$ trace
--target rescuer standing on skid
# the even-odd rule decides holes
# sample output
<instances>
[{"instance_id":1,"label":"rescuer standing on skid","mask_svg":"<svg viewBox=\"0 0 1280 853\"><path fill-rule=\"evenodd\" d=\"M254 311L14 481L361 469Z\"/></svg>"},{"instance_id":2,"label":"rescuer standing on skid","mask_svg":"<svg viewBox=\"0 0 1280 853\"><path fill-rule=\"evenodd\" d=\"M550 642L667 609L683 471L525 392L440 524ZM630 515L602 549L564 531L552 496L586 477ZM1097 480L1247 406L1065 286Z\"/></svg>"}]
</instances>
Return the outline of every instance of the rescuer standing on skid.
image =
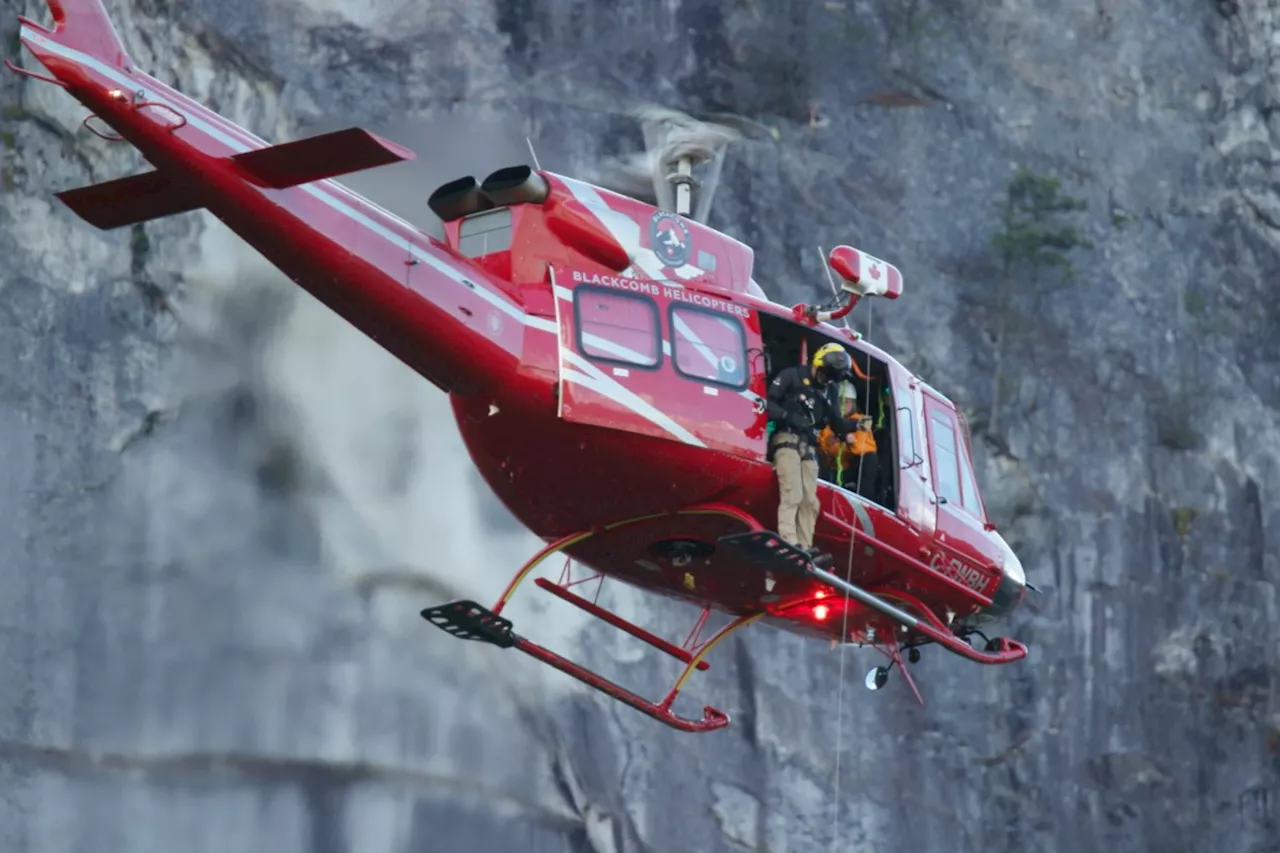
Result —
<instances>
[{"instance_id":1,"label":"rescuer standing on skid","mask_svg":"<svg viewBox=\"0 0 1280 853\"><path fill-rule=\"evenodd\" d=\"M805 551L815 565L830 562L830 556L819 552L812 544L820 507L817 494L818 466L816 447L818 429L828 425L852 444L858 424L844 419L831 405L825 390L830 383L852 379L850 355L840 344L831 343L823 346L815 353L810 365L798 365L781 370L770 385L767 404L769 418L776 428L770 440L769 450L778 479L780 495L778 533L781 538Z\"/></svg>"}]
</instances>

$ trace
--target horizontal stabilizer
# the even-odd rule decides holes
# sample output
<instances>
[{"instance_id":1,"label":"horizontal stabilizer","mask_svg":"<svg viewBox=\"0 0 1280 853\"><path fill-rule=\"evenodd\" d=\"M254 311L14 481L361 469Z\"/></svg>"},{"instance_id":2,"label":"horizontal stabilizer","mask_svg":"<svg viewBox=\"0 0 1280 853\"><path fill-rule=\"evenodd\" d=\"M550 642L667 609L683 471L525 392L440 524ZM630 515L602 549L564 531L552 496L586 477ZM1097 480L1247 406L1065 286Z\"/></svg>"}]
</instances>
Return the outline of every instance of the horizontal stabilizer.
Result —
<instances>
[{"instance_id":1,"label":"horizontal stabilizer","mask_svg":"<svg viewBox=\"0 0 1280 853\"><path fill-rule=\"evenodd\" d=\"M359 128L350 128L235 155L232 159L265 187L283 189L415 158L412 151Z\"/></svg>"},{"instance_id":2,"label":"horizontal stabilizer","mask_svg":"<svg viewBox=\"0 0 1280 853\"><path fill-rule=\"evenodd\" d=\"M100 183L58 193L57 197L85 221L101 229L108 230L200 209L202 205L185 187L173 183L158 171L151 171L142 174Z\"/></svg>"}]
</instances>

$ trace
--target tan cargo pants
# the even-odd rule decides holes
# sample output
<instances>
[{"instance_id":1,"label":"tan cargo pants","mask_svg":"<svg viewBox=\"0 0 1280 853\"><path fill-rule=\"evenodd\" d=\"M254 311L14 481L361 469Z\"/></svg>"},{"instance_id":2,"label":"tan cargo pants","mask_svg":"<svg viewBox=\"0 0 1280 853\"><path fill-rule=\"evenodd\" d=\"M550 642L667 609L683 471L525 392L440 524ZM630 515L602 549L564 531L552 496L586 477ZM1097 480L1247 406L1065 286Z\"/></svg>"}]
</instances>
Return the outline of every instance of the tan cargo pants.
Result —
<instances>
[{"instance_id":1,"label":"tan cargo pants","mask_svg":"<svg viewBox=\"0 0 1280 853\"><path fill-rule=\"evenodd\" d=\"M778 523L778 534L784 540L803 549L811 548L820 507L817 494L818 464L814 447L800 443L798 438L794 433L779 431L774 434L771 441L774 446L773 464L777 473L780 495ZM792 446L777 446L785 443ZM800 452L794 447L800 445Z\"/></svg>"}]
</instances>

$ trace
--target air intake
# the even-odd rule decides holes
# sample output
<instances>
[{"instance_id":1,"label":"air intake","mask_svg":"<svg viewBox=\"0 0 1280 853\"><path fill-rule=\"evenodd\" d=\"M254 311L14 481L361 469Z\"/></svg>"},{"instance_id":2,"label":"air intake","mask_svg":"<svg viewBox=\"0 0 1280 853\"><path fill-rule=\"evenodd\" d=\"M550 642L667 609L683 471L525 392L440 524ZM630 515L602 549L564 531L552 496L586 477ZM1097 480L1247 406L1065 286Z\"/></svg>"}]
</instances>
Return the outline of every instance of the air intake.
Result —
<instances>
[{"instance_id":1,"label":"air intake","mask_svg":"<svg viewBox=\"0 0 1280 853\"><path fill-rule=\"evenodd\" d=\"M543 202L548 195L549 187L546 180L526 165L522 165L498 170L489 175L480 187L480 191L496 206Z\"/></svg>"},{"instance_id":2,"label":"air intake","mask_svg":"<svg viewBox=\"0 0 1280 853\"><path fill-rule=\"evenodd\" d=\"M428 201L429 208L444 222L449 222L474 213L489 209L494 205L480 190L474 177L466 176L443 185L433 192Z\"/></svg>"}]
</instances>

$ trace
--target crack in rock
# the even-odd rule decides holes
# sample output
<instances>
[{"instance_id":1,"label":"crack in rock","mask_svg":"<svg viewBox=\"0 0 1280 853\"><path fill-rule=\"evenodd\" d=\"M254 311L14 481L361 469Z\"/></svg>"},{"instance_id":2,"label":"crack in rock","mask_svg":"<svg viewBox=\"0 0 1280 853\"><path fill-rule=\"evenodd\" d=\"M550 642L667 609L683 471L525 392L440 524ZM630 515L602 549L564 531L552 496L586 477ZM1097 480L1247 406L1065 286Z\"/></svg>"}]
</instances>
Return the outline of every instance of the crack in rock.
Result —
<instances>
[{"instance_id":1,"label":"crack in rock","mask_svg":"<svg viewBox=\"0 0 1280 853\"><path fill-rule=\"evenodd\" d=\"M297 784L339 786L366 783L383 783L402 788L423 789L446 789L500 803L547 824L570 830L580 830L581 823L537 803L516 798L505 792L491 789L478 782L452 775L426 772L406 767L363 761L330 761L318 759L229 752L199 752L153 755L94 752L56 746L0 740L0 763L67 774L122 774L141 775L152 781L170 785L188 782L193 778L242 780L277 785ZM615 853L610 848L603 848L598 853Z\"/></svg>"}]
</instances>

